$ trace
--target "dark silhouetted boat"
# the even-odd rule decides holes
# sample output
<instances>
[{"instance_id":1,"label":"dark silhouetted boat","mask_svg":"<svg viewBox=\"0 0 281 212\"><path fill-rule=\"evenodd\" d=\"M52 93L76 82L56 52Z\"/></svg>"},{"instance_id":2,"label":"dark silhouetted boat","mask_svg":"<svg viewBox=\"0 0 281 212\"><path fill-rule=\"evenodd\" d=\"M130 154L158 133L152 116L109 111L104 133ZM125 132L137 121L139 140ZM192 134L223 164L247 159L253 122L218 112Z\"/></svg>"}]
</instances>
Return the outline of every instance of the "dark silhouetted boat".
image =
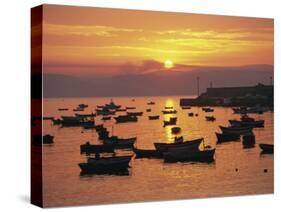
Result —
<instances>
[{"instance_id":1,"label":"dark silhouetted boat","mask_svg":"<svg viewBox=\"0 0 281 212\"><path fill-rule=\"evenodd\" d=\"M101 173L108 174L121 171L125 171L128 170L130 161L132 156L117 156L115 157L105 157L89 158L87 162L88 163L80 163L78 164L82 172L86 174L90 174Z\"/></svg>"},{"instance_id":2,"label":"dark silhouetted boat","mask_svg":"<svg viewBox=\"0 0 281 212\"><path fill-rule=\"evenodd\" d=\"M192 149L198 149L199 147L199 146L203 140L203 138L198 138L200 139L189 140L181 142L169 143L154 143L155 149L161 152L169 151L168 150L170 149L180 147L186 147Z\"/></svg>"},{"instance_id":3,"label":"dark silhouetted boat","mask_svg":"<svg viewBox=\"0 0 281 212\"><path fill-rule=\"evenodd\" d=\"M70 109L66 108L58 108L58 111L68 111Z\"/></svg>"},{"instance_id":4,"label":"dark silhouetted boat","mask_svg":"<svg viewBox=\"0 0 281 212\"><path fill-rule=\"evenodd\" d=\"M176 125L177 121L177 117L170 117L169 121L163 121L163 127L172 125Z\"/></svg>"},{"instance_id":5,"label":"dark silhouetted boat","mask_svg":"<svg viewBox=\"0 0 281 212\"><path fill-rule=\"evenodd\" d=\"M112 119L111 118L111 116L103 116L102 119L104 121Z\"/></svg>"},{"instance_id":6,"label":"dark silhouetted boat","mask_svg":"<svg viewBox=\"0 0 281 212\"><path fill-rule=\"evenodd\" d=\"M142 116L143 114L143 112L127 112L127 115L130 116Z\"/></svg>"},{"instance_id":7,"label":"dark silhouetted boat","mask_svg":"<svg viewBox=\"0 0 281 212\"><path fill-rule=\"evenodd\" d=\"M192 108L188 106L183 106L181 107L183 110L187 109L188 110Z\"/></svg>"},{"instance_id":8,"label":"dark silhouetted boat","mask_svg":"<svg viewBox=\"0 0 281 212\"><path fill-rule=\"evenodd\" d=\"M180 133L181 129L180 127L173 127L172 126L171 131L173 134L177 134Z\"/></svg>"},{"instance_id":9,"label":"dark silhouetted boat","mask_svg":"<svg viewBox=\"0 0 281 212\"><path fill-rule=\"evenodd\" d=\"M163 154L164 162L184 162L188 161L201 162L207 162L209 163L214 161L214 157L215 151L216 149L205 150L201 151L200 150L182 149L184 150L178 149L173 149L162 153Z\"/></svg>"},{"instance_id":10,"label":"dark silhouetted boat","mask_svg":"<svg viewBox=\"0 0 281 212\"><path fill-rule=\"evenodd\" d=\"M201 109L205 112L213 112L215 110L213 109L208 107L204 107Z\"/></svg>"},{"instance_id":11,"label":"dark silhouetted boat","mask_svg":"<svg viewBox=\"0 0 281 212\"><path fill-rule=\"evenodd\" d=\"M112 110L106 108L102 108L104 109L96 109L96 114L99 115L105 115L103 116L113 115L116 113L114 112L116 111Z\"/></svg>"},{"instance_id":12,"label":"dark silhouetted boat","mask_svg":"<svg viewBox=\"0 0 281 212\"><path fill-rule=\"evenodd\" d=\"M251 132L252 130L252 128L250 127L239 127L233 126L227 127L219 126L221 130L223 133L238 134L240 135Z\"/></svg>"},{"instance_id":13,"label":"dark silhouetted boat","mask_svg":"<svg viewBox=\"0 0 281 212\"><path fill-rule=\"evenodd\" d=\"M217 119L213 116L205 116L207 122L208 121L212 121L212 122L216 120Z\"/></svg>"},{"instance_id":14,"label":"dark silhouetted boat","mask_svg":"<svg viewBox=\"0 0 281 212\"><path fill-rule=\"evenodd\" d=\"M178 112L175 110L163 110L162 113L165 114L176 114Z\"/></svg>"},{"instance_id":15,"label":"dark silhouetted boat","mask_svg":"<svg viewBox=\"0 0 281 212\"><path fill-rule=\"evenodd\" d=\"M112 137L104 138L102 141L104 145L110 145L117 149L120 149L133 148L134 144L136 140L136 137L128 138L119 138L116 136L110 136Z\"/></svg>"},{"instance_id":16,"label":"dark silhouetted boat","mask_svg":"<svg viewBox=\"0 0 281 212\"><path fill-rule=\"evenodd\" d=\"M87 142L84 144L80 145L80 153L92 154L95 153L113 153L114 151L114 149L112 145L105 145L97 144L99 145L91 144L89 143L91 142Z\"/></svg>"},{"instance_id":17,"label":"dark silhouetted boat","mask_svg":"<svg viewBox=\"0 0 281 212\"><path fill-rule=\"evenodd\" d=\"M259 146L261 149L263 154L273 154L274 152L274 145L272 144L259 144Z\"/></svg>"},{"instance_id":18,"label":"dark silhouetted boat","mask_svg":"<svg viewBox=\"0 0 281 212\"><path fill-rule=\"evenodd\" d=\"M116 105L113 101L112 99L109 104L105 104L105 108L110 109L108 110L113 110L121 108L121 105Z\"/></svg>"},{"instance_id":19,"label":"dark silhouetted boat","mask_svg":"<svg viewBox=\"0 0 281 212\"><path fill-rule=\"evenodd\" d=\"M254 106L256 107L240 107L232 108L233 112L236 113L241 114L254 113L261 114L270 110L268 107Z\"/></svg>"},{"instance_id":20,"label":"dark silhouetted boat","mask_svg":"<svg viewBox=\"0 0 281 212\"><path fill-rule=\"evenodd\" d=\"M79 112L84 111L84 108L76 108L72 110L75 112Z\"/></svg>"},{"instance_id":21,"label":"dark silhouetted boat","mask_svg":"<svg viewBox=\"0 0 281 212\"><path fill-rule=\"evenodd\" d=\"M146 109L146 112L151 112L153 110L151 109Z\"/></svg>"},{"instance_id":22,"label":"dark silhouetted boat","mask_svg":"<svg viewBox=\"0 0 281 212\"><path fill-rule=\"evenodd\" d=\"M163 107L166 109L173 109L173 106L167 106Z\"/></svg>"},{"instance_id":23,"label":"dark silhouetted boat","mask_svg":"<svg viewBox=\"0 0 281 212\"><path fill-rule=\"evenodd\" d=\"M159 115L155 115L153 116L148 116L148 119L151 120L157 120L161 117Z\"/></svg>"},{"instance_id":24,"label":"dark silhouetted boat","mask_svg":"<svg viewBox=\"0 0 281 212\"><path fill-rule=\"evenodd\" d=\"M136 109L136 107L128 107L130 106L124 108L128 109L126 110Z\"/></svg>"},{"instance_id":25,"label":"dark silhouetted boat","mask_svg":"<svg viewBox=\"0 0 281 212\"><path fill-rule=\"evenodd\" d=\"M188 113L189 118L190 117L193 117L194 115L194 113L192 112L190 113Z\"/></svg>"},{"instance_id":26,"label":"dark silhouetted boat","mask_svg":"<svg viewBox=\"0 0 281 212\"><path fill-rule=\"evenodd\" d=\"M96 116L97 115L93 113L87 114L81 114L75 113L75 116L79 118L85 119L88 118L92 118Z\"/></svg>"},{"instance_id":27,"label":"dark silhouetted boat","mask_svg":"<svg viewBox=\"0 0 281 212\"><path fill-rule=\"evenodd\" d=\"M234 133L216 133L217 141L217 143L220 143L232 141L236 141L240 139L240 134Z\"/></svg>"},{"instance_id":28,"label":"dark silhouetted boat","mask_svg":"<svg viewBox=\"0 0 281 212\"><path fill-rule=\"evenodd\" d=\"M133 122L137 122L138 120L137 116L125 115L120 115L122 116L114 117L114 119L115 119L117 123L122 123Z\"/></svg>"},{"instance_id":29,"label":"dark silhouetted boat","mask_svg":"<svg viewBox=\"0 0 281 212\"><path fill-rule=\"evenodd\" d=\"M147 105L154 105L156 103L152 101L150 102L148 102Z\"/></svg>"},{"instance_id":30,"label":"dark silhouetted boat","mask_svg":"<svg viewBox=\"0 0 281 212\"><path fill-rule=\"evenodd\" d=\"M136 158L160 158L162 157L162 153L154 149L143 149L133 148L134 153L136 154Z\"/></svg>"},{"instance_id":31,"label":"dark silhouetted boat","mask_svg":"<svg viewBox=\"0 0 281 212\"><path fill-rule=\"evenodd\" d=\"M76 126L81 126L81 118L74 116L62 116L62 123L61 121L62 126L67 127L67 126L71 127Z\"/></svg>"},{"instance_id":32,"label":"dark silhouetted boat","mask_svg":"<svg viewBox=\"0 0 281 212\"><path fill-rule=\"evenodd\" d=\"M85 104L82 103L77 106L80 108L87 108L88 106L89 105Z\"/></svg>"}]
</instances>

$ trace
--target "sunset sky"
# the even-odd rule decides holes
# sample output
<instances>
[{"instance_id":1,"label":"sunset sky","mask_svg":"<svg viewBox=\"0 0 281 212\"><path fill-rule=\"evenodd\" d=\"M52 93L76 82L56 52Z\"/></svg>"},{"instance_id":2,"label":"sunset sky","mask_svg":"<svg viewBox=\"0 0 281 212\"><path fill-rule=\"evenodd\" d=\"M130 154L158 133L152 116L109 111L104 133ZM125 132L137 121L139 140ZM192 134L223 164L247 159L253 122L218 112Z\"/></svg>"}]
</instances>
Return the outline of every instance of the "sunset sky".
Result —
<instances>
[{"instance_id":1,"label":"sunset sky","mask_svg":"<svg viewBox=\"0 0 281 212\"><path fill-rule=\"evenodd\" d=\"M132 73L159 70L183 70L188 66L198 65L203 66L239 66L253 64L273 64L273 20L269 19L222 16L200 15L181 13L174 13L128 10L92 8L88 7L72 7L45 5L43 23L43 57L46 73L57 73L75 75Z\"/></svg>"}]
</instances>

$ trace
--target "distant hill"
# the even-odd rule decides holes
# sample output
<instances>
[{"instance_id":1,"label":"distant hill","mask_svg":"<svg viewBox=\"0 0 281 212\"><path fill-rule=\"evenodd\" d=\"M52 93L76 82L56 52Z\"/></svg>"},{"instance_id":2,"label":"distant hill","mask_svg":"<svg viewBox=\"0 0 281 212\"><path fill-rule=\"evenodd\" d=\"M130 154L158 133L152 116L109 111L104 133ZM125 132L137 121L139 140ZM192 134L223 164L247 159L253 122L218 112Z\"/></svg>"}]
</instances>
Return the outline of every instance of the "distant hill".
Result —
<instances>
[{"instance_id":1,"label":"distant hill","mask_svg":"<svg viewBox=\"0 0 281 212\"><path fill-rule=\"evenodd\" d=\"M205 92L206 88L210 86L211 81L214 87L224 87L243 86L256 85L257 83L270 84L270 79L273 75L273 66L269 65L247 65L249 66L231 67L206 67L194 66L186 67L186 72L182 65L180 70L174 70L170 71L162 70L147 73L127 74L108 77L77 77L65 75L51 74L44 74L44 97L77 97L100 96L153 96L176 95L193 95L197 94L197 87L196 78L200 76L200 91Z\"/></svg>"}]
</instances>

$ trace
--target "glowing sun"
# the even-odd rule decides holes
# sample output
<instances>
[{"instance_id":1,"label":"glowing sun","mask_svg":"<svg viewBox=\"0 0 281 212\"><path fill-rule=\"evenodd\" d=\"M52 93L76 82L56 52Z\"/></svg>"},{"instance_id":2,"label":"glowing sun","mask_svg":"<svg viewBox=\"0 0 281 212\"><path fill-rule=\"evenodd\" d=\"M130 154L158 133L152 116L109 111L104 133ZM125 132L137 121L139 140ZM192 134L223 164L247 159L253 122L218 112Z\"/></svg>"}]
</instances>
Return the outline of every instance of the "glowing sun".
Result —
<instances>
[{"instance_id":1,"label":"glowing sun","mask_svg":"<svg viewBox=\"0 0 281 212\"><path fill-rule=\"evenodd\" d=\"M172 68L174 66L173 62L169 59L167 59L166 61L165 59L164 66L167 70L168 69Z\"/></svg>"}]
</instances>

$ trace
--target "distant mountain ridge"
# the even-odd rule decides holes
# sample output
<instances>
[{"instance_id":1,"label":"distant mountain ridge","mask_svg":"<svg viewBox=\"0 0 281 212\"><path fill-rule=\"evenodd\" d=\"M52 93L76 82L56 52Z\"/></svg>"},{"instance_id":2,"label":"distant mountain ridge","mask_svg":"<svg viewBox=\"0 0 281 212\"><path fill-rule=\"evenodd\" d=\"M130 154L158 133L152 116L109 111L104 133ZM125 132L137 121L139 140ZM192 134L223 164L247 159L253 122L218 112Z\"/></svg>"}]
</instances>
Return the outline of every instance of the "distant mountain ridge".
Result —
<instances>
[{"instance_id":1,"label":"distant mountain ridge","mask_svg":"<svg viewBox=\"0 0 281 212\"><path fill-rule=\"evenodd\" d=\"M246 65L248 66L232 67L208 67L192 66L190 71L174 70L170 71L166 70L161 70L148 73L126 74L108 77L79 77L57 74L44 74L43 84L44 82L44 97L78 97L103 96L107 97L114 96L154 96L177 95L193 95L197 94L197 77L200 77L200 92L205 92L206 88L209 87L212 81L213 87L251 86L259 83L270 84L273 76L273 65Z\"/></svg>"}]
</instances>

